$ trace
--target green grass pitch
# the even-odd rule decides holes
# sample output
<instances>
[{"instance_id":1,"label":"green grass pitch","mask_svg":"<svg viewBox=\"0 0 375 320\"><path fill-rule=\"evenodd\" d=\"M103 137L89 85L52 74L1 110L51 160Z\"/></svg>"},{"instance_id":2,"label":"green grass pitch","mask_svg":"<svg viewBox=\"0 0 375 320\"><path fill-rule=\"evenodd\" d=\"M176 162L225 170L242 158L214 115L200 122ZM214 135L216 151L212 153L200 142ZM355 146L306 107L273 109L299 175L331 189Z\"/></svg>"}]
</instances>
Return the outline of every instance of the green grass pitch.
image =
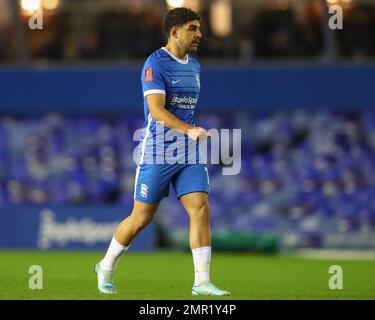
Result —
<instances>
[{"instance_id":1,"label":"green grass pitch","mask_svg":"<svg viewBox=\"0 0 375 320\"><path fill-rule=\"evenodd\" d=\"M232 292L230 297L215 298L209 297L192 297L190 292L193 278L192 258L190 253L168 252L138 253L127 252L122 258L118 266L115 280L119 293L109 296L98 293L96 286L96 279L93 269L97 261L103 256L103 252L68 252L56 251L50 252L28 251L0 251L0 295L0 299L61 299L65 300L102 299L142 300L147 299L165 300L180 299L192 300L207 299L228 299L243 300L278 299L375 299L375 261L321 260L310 260L294 257L220 253L213 253L211 268L211 278L216 285ZM31 276L28 272L30 265L40 265L43 269L43 290L30 290L28 283ZM328 282L331 275L328 271L331 265L340 265L343 270L343 290L329 290Z\"/></svg>"}]
</instances>

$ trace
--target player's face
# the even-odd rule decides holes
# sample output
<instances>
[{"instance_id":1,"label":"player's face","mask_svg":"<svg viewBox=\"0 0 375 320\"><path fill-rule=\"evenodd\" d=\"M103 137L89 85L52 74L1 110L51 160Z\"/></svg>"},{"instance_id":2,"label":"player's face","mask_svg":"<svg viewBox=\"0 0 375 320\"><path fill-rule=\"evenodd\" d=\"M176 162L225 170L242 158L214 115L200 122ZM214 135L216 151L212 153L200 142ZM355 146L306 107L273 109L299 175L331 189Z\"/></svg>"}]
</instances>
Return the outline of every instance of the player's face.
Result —
<instances>
[{"instance_id":1,"label":"player's face","mask_svg":"<svg viewBox=\"0 0 375 320\"><path fill-rule=\"evenodd\" d=\"M180 45L188 52L193 52L197 51L198 46L201 39L202 38L202 34L200 30L200 24L198 20L193 20L195 21L190 21L185 24L180 28L179 27L178 37Z\"/></svg>"}]
</instances>

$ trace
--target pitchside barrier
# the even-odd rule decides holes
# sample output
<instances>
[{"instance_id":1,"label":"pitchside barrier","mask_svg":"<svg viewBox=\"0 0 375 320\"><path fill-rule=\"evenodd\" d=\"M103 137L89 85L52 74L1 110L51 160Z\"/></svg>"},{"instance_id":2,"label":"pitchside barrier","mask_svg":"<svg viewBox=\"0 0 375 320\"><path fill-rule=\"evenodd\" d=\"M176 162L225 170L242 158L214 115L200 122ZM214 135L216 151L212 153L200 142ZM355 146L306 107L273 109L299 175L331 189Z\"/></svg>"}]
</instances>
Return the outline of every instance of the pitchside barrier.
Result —
<instances>
[{"instance_id":1,"label":"pitchside barrier","mask_svg":"<svg viewBox=\"0 0 375 320\"><path fill-rule=\"evenodd\" d=\"M0 248L5 249L37 249L48 250L52 249L57 250L61 249L68 250L89 250L87 249L103 250L107 248L115 231L116 227L121 220L125 218L124 212L131 212L122 206L56 206L18 205L16 206L8 205L0 207ZM153 222L138 235L132 244L132 251L152 251L155 247L155 228Z\"/></svg>"}]
</instances>

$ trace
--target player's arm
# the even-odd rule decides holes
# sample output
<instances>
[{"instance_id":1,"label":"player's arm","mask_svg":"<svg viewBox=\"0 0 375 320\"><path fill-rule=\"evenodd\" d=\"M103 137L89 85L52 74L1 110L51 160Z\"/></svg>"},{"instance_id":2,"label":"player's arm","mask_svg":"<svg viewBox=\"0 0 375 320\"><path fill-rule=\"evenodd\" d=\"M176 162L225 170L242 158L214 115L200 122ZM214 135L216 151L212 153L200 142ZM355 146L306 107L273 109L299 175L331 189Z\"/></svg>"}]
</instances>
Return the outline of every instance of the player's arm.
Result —
<instances>
[{"instance_id":1,"label":"player's arm","mask_svg":"<svg viewBox=\"0 0 375 320\"><path fill-rule=\"evenodd\" d=\"M195 141L200 141L207 138L207 132L204 128L192 126L179 119L170 112L165 109L165 94L150 94L146 96L149 110L151 114L152 118L159 122L163 123L164 126L170 129L173 129L181 131Z\"/></svg>"}]
</instances>

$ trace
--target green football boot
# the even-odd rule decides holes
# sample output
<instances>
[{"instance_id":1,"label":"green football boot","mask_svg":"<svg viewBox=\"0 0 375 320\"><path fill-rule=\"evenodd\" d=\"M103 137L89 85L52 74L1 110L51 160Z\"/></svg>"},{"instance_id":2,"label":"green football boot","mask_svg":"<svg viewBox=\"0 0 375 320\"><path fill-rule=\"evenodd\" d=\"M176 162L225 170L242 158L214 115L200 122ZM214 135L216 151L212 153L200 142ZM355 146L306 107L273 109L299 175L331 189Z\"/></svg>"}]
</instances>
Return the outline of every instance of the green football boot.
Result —
<instances>
[{"instance_id":1,"label":"green football boot","mask_svg":"<svg viewBox=\"0 0 375 320\"><path fill-rule=\"evenodd\" d=\"M117 293L117 289L114 285L113 278L113 272L106 271L100 268L100 263L98 263L95 268L95 272L97 276L98 286L98 288L101 293L108 294L113 294Z\"/></svg>"},{"instance_id":2,"label":"green football boot","mask_svg":"<svg viewBox=\"0 0 375 320\"><path fill-rule=\"evenodd\" d=\"M215 286L211 283L207 283L199 286L193 286L192 291L192 295L195 296L200 296L198 295L207 296L229 296L230 294L230 292L220 289Z\"/></svg>"}]
</instances>

